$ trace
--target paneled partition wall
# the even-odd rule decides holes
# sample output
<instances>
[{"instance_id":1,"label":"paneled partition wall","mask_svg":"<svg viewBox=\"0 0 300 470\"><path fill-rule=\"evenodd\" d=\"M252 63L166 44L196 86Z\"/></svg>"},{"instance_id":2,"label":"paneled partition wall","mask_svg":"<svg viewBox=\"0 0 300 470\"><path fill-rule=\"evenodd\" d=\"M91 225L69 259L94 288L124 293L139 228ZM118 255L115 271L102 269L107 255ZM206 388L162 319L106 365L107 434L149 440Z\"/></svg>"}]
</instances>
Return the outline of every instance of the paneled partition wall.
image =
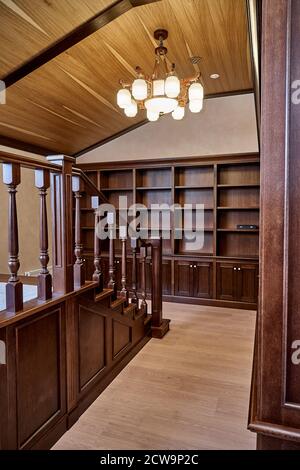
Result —
<instances>
[{"instance_id":1,"label":"paneled partition wall","mask_svg":"<svg viewBox=\"0 0 300 470\"><path fill-rule=\"evenodd\" d=\"M169 328L169 321L162 318L162 254L160 238L145 240L138 246L135 239L132 243L132 255L128 259L126 247L127 233L122 234L120 267L121 275L121 287L118 293L116 278L115 240L111 238L108 248L108 278L103 279L102 248L95 229L99 218L97 210L98 204L106 201L105 196L82 171L74 167L74 158L61 156L48 158L48 162L8 154L0 153L0 160L3 164L3 183L7 185L8 229L8 250L7 257L10 274L6 287L6 309L0 312L0 449L47 449L75 422L82 413L151 337L162 338ZM31 169L37 197L40 201L40 249L36 256L40 258L41 269L37 280L39 297L26 303L23 298L23 285L18 273L23 259L19 257L18 228L18 201L17 188L22 184L20 166ZM93 245L93 269L86 273L84 254L86 240L81 236L84 231L82 225L85 216L91 216L93 223L92 237ZM153 274L151 286L152 306L150 312L146 299L147 282L146 275L146 254L151 255ZM48 222L52 227L53 246L52 275L48 268ZM46 193L51 190L52 220L47 220L47 204ZM93 212L81 211L81 203L87 199L93 203ZM142 287L142 300L137 298L137 284ZM139 262L143 269L136 270Z\"/></svg>"},{"instance_id":2,"label":"paneled partition wall","mask_svg":"<svg viewBox=\"0 0 300 470\"><path fill-rule=\"evenodd\" d=\"M118 212L119 196L127 196L128 205L135 203L144 205L148 208L153 204L181 205L192 204L195 209L196 204L204 204L204 244L192 249L184 233L179 239L174 229L174 220L171 215L171 231L169 239L162 239L163 260L162 271L164 299L170 301L255 309L257 304L258 286L259 223L260 169L258 154L173 159L133 162L121 162L110 166L106 163L81 164L80 166ZM93 266L92 250L93 246L93 211L89 198L85 199L82 209L84 223L82 234L85 244L85 255L88 271L92 272ZM121 245L119 241L116 245L117 264L116 269L116 283L121 290L121 274L120 265ZM108 278L108 243L103 244L104 277ZM152 268L150 259L145 262L149 288ZM196 229L196 214L193 210L193 229ZM149 215L148 228L155 228ZM198 233L199 241L202 235Z\"/></svg>"}]
</instances>

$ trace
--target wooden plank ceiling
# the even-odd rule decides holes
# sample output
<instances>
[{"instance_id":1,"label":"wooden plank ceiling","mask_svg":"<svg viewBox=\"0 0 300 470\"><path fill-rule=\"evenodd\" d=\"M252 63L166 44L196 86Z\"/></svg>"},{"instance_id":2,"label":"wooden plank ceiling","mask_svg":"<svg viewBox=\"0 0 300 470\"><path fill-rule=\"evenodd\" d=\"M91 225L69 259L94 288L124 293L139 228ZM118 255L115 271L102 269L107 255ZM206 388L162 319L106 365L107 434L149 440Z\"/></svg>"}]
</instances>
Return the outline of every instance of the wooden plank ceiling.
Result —
<instances>
[{"instance_id":1,"label":"wooden plank ceiling","mask_svg":"<svg viewBox=\"0 0 300 470\"><path fill-rule=\"evenodd\" d=\"M166 42L169 52L169 59L176 64L177 71L180 77L191 76L195 71L189 56L202 56L200 64L206 95L227 93L239 90L253 89L246 6L246 0L162 0L155 3L136 7L127 12L9 87L7 91L7 105L0 105L0 144L10 138L47 149L45 153L62 153L73 155L145 119L143 112L133 119L125 117L116 104L116 95L119 79L134 80L134 66L139 65L147 72L152 72L154 61L154 48L153 31L159 27L169 30L169 38ZM106 7L114 3L109 0L0 0L1 43L0 76L3 77ZM220 80L213 80L209 77L214 73L220 74Z\"/></svg>"}]
</instances>

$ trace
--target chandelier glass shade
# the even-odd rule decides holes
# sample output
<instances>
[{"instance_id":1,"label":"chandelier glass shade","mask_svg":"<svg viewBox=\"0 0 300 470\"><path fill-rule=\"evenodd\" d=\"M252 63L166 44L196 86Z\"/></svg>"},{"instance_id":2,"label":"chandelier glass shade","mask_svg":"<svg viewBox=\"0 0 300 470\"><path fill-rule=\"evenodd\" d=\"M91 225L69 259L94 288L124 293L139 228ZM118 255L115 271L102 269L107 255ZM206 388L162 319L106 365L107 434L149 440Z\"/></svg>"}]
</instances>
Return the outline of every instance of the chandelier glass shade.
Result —
<instances>
[{"instance_id":1,"label":"chandelier glass shade","mask_svg":"<svg viewBox=\"0 0 300 470\"><path fill-rule=\"evenodd\" d=\"M202 84L200 83L201 75L200 73L191 78L179 79L175 71L175 64L170 65L167 55L167 49L162 42L168 37L168 32L164 30L157 30L154 34L154 38L159 41L159 45L155 50L155 64L153 72L151 76L147 76L140 67L136 67L137 78L130 84L120 80L122 87L117 94L117 104L124 112L127 117L133 117L137 116L139 110L146 110L148 120L152 122L157 121L161 115L172 113L173 120L180 120L184 118L186 105L189 104L189 108L192 113L198 113L203 109L204 91Z\"/></svg>"}]
</instances>

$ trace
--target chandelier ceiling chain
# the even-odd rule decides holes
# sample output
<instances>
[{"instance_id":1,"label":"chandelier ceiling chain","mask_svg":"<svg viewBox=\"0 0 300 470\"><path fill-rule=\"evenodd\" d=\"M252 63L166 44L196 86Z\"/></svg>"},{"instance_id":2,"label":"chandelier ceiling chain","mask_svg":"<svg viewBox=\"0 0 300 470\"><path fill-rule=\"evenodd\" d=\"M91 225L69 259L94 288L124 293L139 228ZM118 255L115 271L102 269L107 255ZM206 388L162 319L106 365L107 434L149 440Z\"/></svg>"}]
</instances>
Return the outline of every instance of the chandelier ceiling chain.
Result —
<instances>
[{"instance_id":1,"label":"chandelier ceiling chain","mask_svg":"<svg viewBox=\"0 0 300 470\"><path fill-rule=\"evenodd\" d=\"M174 120L182 120L185 114L185 107L189 102L189 108L192 113L198 113L203 109L204 90L200 81L201 77L200 73L191 78L179 79L176 74L174 62L169 68L167 57L168 49L163 45L168 36L168 31L161 29L155 31L154 37L159 43L155 50L155 62L153 72L151 76L145 75L144 71L138 65L136 68L137 78L130 84L120 80L121 88L117 94L117 104L124 112L127 117L135 117L139 110L146 110L149 121L157 121L161 115L171 113Z\"/></svg>"}]
</instances>

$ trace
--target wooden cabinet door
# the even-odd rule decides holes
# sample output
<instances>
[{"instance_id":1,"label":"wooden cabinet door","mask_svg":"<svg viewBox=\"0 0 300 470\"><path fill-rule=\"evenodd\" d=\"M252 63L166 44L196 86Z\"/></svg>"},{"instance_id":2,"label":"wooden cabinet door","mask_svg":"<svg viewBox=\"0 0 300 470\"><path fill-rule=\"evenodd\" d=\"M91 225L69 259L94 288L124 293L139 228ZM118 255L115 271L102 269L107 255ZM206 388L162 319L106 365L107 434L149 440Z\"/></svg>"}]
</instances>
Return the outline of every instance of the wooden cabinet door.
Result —
<instances>
[{"instance_id":1,"label":"wooden cabinet door","mask_svg":"<svg viewBox=\"0 0 300 470\"><path fill-rule=\"evenodd\" d=\"M162 294L165 295L171 295L172 293L172 278L171 271L172 273L171 266L171 261L169 260L163 260L162 265Z\"/></svg>"},{"instance_id":2,"label":"wooden cabinet door","mask_svg":"<svg viewBox=\"0 0 300 470\"><path fill-rule=\"evenodd\" d=\"M213 294L213 264L209 262L198 262L193 265L194 272L193 277L193 296L200 298L212 298Z\"/></svg>"},{"instance_id":3,"label":"wooden cabinet door","mask_svg":"<svg viewBox=\"0 0 300 470\"><path fill-rule=\"evenodd\" d=\"M180 261L175 261L175 295L178 296L190 297L193 296L193 265L193 261L184 260Z\"/></svg>"},{"instance_id":4,"label":"wooden cabinet door","mask_svg":"<svg viewBox=\"0 0 300 470\"><path fill-rule=\"evenodd\" d=\"M242 302L257 303L258 295L258 266L255 264L241 264L237 266L237 294L238 300Z\"/></svg>"},{"instance_id":5,"label":"wooden cabinet door","mask_svg":"<svg viewBox=\"0 0 300 470\"><path fill-rule=\"evenodd\" d=\"M217 268L217 298L220 300L235 301L237 296L236 279L237 268L234 264L226 263L218 263Z\"/></svg>"}]
</instances>

